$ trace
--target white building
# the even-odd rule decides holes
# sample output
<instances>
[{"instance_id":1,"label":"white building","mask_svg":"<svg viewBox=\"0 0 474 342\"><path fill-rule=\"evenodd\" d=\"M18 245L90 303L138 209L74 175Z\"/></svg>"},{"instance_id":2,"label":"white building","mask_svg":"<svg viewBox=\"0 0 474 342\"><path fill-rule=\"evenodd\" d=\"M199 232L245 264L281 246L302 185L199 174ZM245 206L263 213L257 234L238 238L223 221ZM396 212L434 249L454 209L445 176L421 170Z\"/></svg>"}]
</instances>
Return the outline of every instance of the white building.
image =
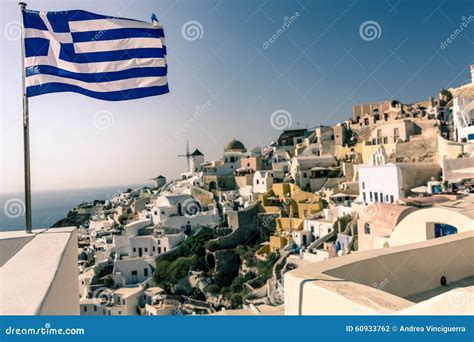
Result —
<instances>
[{"instance_id":1,"label":"white building","mask_svg":"<svg viewBox=\"0 0 474 342\"><path fill-rule=\"evenodd\" d=\"M150 206L153 224L171 228L187 229L196 227L197 225L208 226L206 225L214 226L220 222L220 217L216 208L206 211L202 203L188 194L183 193L179 194L165 194L158 197Z\"/></svg>"},{"instance_id":2,"label":"white building","mask_svg":"<svg viewBox=\"0 0 474 342\"><path fill-rule=\"evenodd\" d=\"M472 78L471 83L451 90L453 97L453 105L452 110L454 127L457 134L457 142L467 142L474 143L474 65L470 66Z\"/></svg>"},{"instance_id":3,"label":"white building","mask_svg":"<svg viewBox=\"0 0 474 342\"><path fill-rule=\"evenodd\" d=\"M338 163L336 158L332 156L302 156L298 157L295 157L292 159L290 172L295 182L300 188L304 188L310 185L310 178L315 178L317 177L312 175L312 171L317 169L321 169L332 168L338 166ZM327 176L321 176L321 178L327 178Z\"/></svg>"},{"instance_id":4,"label":"white building","mask_svg":"<svg viewBox=\"0 0 474 342\"><path fill-rule=\"evenodd\" d=\"M424 185L428 182L440 176L441 169L438 164L430 163L392 163L386 164L387 158L383 146L380 146L372 156L371 165L360 165L358 169L359 175L359 188L361 195L361 199L363 203L394 203L401 198L408 196L413 188Z\"/></svg>"},{"instance_id":5,"label":"white building","mask_svg":"<svg viewBox=\"0 0 474 342\"><path fill-rule=\"evenodd\" d=\"M273 182L273 172L269 171L257 171L254 173L253 180L253 192L256 193L266 193L272 188Z\"/></svg>"},{"instance_id":6,"label":"white building","mask_svg":"<svg viewBox=\"0 0 474 342\"><path fill-rule=\"evenodd\" d=\"M123 287L116 290L115 291L102 289L103 292L98 291L97 294L101 298L89 298L83 297L80 301L80 312L81 316L115 316L119 315L126 316L130 316L137 315L139 311L139 304L144 303L144 288L141 286L135 286L131 287Z\"/></svg>"},{"instance_id":7,"label":"white building","mask_svg":"<svg viewBox=\"0 0 474 342\"><path fill-rule=\"evenodd\" d=\"M249 157L250 155L242 142L234 139L228 143L224 147L224 153L222 161L223 161L219 166L218 164L216 171L216 175L220 176L227 175L232 175L236 170L240 168L241 164L241 159Z\"/></svg>"},{"instance_id":8,"label":"white building","mask_svg":"<svg viewBox=\"0 0 474 342\"><path fill-rule=\"evenodd\" d=\"M151 277L153 273L153 269L150 264L143 258L117 255L114 261L113 277L116 285L123 286L130 285L134 284L143 283ZM154 263L154 259L151 259L150 262Z\"/></svg>"}]
</instances>

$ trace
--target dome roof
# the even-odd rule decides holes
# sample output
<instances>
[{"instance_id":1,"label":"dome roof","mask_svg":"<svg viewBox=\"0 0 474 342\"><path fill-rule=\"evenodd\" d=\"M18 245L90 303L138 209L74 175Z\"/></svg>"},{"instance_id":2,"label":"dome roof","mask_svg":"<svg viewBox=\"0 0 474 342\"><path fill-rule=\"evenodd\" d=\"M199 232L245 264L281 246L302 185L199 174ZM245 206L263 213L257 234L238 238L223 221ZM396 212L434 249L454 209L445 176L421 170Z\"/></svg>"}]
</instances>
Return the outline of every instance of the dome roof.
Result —
<instances>
[{"instance_id":1,"label":"dome roof","mask_svg":"<svg viewBox=\"0 0 474 342\"><path fill-rule=\"evenodd\" d=\"M237 140L234 139L228 143L224 146L224 150L225 152L230 151L237 151L246 152L246 149L243 143Z\"/></svg>"}]
</instances>

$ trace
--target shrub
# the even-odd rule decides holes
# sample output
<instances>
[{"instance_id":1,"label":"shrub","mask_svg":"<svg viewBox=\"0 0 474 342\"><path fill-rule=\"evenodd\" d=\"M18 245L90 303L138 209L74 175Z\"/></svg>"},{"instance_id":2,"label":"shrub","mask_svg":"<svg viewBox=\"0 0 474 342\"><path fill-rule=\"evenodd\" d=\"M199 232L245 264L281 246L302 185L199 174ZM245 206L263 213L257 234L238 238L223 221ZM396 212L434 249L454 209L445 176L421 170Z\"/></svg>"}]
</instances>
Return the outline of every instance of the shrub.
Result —
<instances>
[{"instance_id":1,"label":"shrub","mask_svg":"<svg viewBox=\"0 0 474 342\"><path fill-rule=\"evenodd\" d=\"M221 290L222 289L218 286L214 284L210 284L206 289L207 291L208 292L212 294L219 294Z\"/></svg>"}]
</instances>

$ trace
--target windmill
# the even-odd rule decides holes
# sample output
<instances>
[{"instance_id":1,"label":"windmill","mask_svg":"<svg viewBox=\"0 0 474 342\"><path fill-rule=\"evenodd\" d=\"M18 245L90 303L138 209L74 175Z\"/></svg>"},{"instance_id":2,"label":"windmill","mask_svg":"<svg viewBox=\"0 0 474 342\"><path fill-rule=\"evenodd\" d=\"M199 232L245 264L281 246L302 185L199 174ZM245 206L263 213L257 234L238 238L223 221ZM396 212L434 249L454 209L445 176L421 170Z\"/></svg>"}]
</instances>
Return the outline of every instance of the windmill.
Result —
<instances>
[{"instance_id":1,"label":"windmill","mask_svg":"<svg viewBox=\"0 0 474 342\"><path fill-rule=\"evenodd\" d=\"M184 155L178 155L178 157L186 157L187 163L187 168L188 172L193 172L190 169L190 158L192 155L190 154L189 147L189 142L187 138L186 143L186 154Z\"/></svg>"}]
</instances>

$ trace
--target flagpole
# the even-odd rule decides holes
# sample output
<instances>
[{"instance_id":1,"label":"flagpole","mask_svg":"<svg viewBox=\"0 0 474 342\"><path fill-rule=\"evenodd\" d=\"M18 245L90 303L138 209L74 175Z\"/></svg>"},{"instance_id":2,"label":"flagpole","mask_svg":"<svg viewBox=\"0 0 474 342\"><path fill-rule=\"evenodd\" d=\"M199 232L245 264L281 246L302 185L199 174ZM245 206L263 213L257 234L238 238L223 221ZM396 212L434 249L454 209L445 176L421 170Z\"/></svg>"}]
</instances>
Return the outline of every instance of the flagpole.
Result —
<instances>
[{"instance_id":1,"label":"flagpole","mask_svg":"<svg viewBox=\"0 0 474 342\"><path fill-rule=\"evenodd\" d=\"M24 35L23 12L26 8L27 4L23 2L18 2L19 7L21 28L20 49L21 53L22 81L22 91L23 113L23 128L24 150L24 174L25 196L25 223L26 233L31 233L32 231L31 195L30 162L29 137L29 108L25 85L25 69L24 60L25 56L24 47Z\"/></svg>"}]
</instances>

